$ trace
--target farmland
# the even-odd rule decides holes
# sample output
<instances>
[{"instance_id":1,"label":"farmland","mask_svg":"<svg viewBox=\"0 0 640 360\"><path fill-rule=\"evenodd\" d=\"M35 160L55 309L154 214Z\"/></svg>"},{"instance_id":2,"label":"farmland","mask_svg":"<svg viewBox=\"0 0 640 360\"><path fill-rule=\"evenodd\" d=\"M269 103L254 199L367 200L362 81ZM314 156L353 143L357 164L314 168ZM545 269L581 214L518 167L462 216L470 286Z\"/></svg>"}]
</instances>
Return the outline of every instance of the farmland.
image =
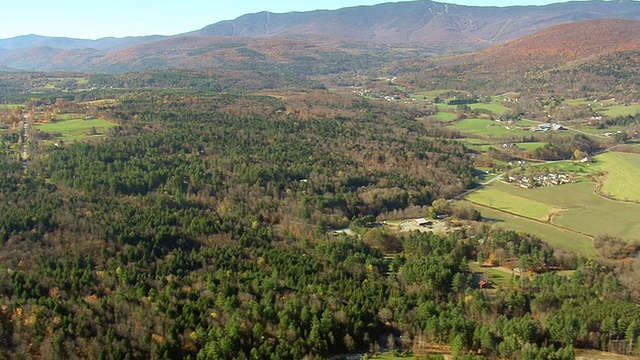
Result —
<instances>
[{"instance_id":1,"label":"farmland","mask_svg":"<svg viewBox=\"0 0 640 360\"><path fill-rule=\"evenodd\" d=\"M486 220L493 223L502 228L510 230L527 232L533 234L553 247L557 249L561 249L572 253L581 254L585 256L591 256L595 254L595 250L590 237L546 223L514 215L485 206L480 205L473 203L479 209Z\"/></svg>"},{"instance_id":2,"label":"farmland","mask_svg":"<svg viewBox=\"0 0 640 360\"><path fill-rule=\"evenodd\" d=\"M34 125L34 127L41 131L49 133L58 133L62 134L62 139L80 139L92 134L93 136L103 134L111 128L116 126L115 124L101 119L84 119L84 117L76 116L67 116L68 120Z\"/></svg>"},{"instance_id":3,"label":"farmland","mask_svg":"<svg viewBox=\"0 0 640 360\"><path fill-rule=\"evenodd\" d=\"M613 117L618 116L634 115L640 112L640 104L634 104L632 105L616 105L610 106L604 109L603 112L605 115Z\"/></svg>"},{"instance_id":4,"label":"farmland","mask_svg":"<svg viewBox=\"0 0 640 360\"><path fill-rule=\"evenodd\" d=\"M640 184L637 180L640 176L640 155L631 153L609 152L598 156L595 168L605 173L602 179L602 186L600 190L602 193L619 200L624 200L640 202Z\"/></svg>"},{"instance_id":5,"label":"farmland","mask_svg":"<svg viewBox=\"0 0 640 360\"><path fill-rule=\"evenodd\" d=\"M477 136L483 138L504 138L514 136L520 136L531 135L531 131L516 129L516 125L505 125L490 119L483 119L473 118L471 119L466 119L456 122L449 126L450 129L459 131L464 134L468 134L472 136ZM536 123L528 121L519 121L517 126L534 126Z\"/></svg>"},{"instance_id":6,"label":"farmland","mask_svg":"<svg viewBox=\"0 0 640 360\"><path fill-rule=\"evenodd\" d=\"M579 242L584 243L586 238L605 233L632 241L640 231L640 225L637 221L637 215L640 210L640 205L615 201L598 196L594 191L596 186L590 182L582 182L558 186L533 189L524 189L502 182L491 184L491 185L468 196L467 200L483 207L482 215L497 219L503 227L516 230L526 230L555 246L576 250L587 253L587 248L583 245L578 246L568 245L576 243L576 237L581 238ZM554 232L548 227L556 227Z\"/></svg>"},{"instance_id":7,"label":"farmland","mask_svg":"<svg viewBox=\"0 0 640 360\"><path fill-rule=\"evenodd\" d=\"M496 115L502 115L508 111L509 111L509 108L505 106L500 102L494 101L487 103L481 103L471 104L470 107L472 109L482 109L487 110L491 112Z\"/></svg>"}]
</instances>

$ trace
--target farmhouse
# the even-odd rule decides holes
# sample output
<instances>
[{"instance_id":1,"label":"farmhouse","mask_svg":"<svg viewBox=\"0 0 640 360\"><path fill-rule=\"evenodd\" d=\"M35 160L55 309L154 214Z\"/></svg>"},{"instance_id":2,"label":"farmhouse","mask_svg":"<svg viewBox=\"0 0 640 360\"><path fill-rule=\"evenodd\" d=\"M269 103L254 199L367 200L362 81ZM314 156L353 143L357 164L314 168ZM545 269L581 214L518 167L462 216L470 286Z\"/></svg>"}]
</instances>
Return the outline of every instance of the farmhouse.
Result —
<instances>
[{"instance_id":1,"label":"farmhouse","mask_svg":"<svg viewBox=\"0 0 640 360\"><path fill-rule=\"evenodd\" d=\"M432 221L427 220L424 218L418 218L413 220L413 221L417 226L421 227L425 226L429 226L433 224Z\"/></svg>"}]
</instances>

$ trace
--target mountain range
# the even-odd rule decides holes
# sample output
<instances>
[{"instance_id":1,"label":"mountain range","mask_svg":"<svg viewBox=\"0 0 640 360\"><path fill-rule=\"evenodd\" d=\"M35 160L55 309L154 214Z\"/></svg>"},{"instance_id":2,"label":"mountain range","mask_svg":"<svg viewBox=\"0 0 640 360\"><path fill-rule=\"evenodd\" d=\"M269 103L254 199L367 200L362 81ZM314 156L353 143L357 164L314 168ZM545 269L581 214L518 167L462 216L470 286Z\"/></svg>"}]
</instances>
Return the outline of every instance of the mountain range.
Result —
<instances>
[{"instance_id":1,"label":"mountain range","mask_svg":"<svg viewBox=\"0 0 640 360\"><path fill-rule=\"evenodd\" d=\"M64 70L117 73L147 69L184 68L270 69L297 65L302 69L316 69L320 73L378 65L398 59L460 53L494 46L535 33L558 24L606 18L640 19L640 2L627 0L617 1L579 1L540 6L491 7L455 5L423 0L338 9L278 14L264 12L245 15L233 20L219 22L193 32L168 37L158 36L111 38L92 40L57 38L29 35L0 40L0 70L14 69L31 71Z\"/></svg>"}]
</instances>

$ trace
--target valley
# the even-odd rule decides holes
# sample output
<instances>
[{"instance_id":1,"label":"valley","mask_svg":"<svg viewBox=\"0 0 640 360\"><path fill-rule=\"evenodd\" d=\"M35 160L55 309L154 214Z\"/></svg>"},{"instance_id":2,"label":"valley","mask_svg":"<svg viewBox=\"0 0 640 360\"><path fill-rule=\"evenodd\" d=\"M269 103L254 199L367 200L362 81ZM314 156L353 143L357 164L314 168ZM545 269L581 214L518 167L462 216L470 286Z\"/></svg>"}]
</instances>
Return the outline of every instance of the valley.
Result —
<instances>
[{"instance_id":1,"label":"valley","mask_svg":"<svg viewBox=\"0 0 640 360\"><path fill-rule=\"evenodd\" d=\"M105 359L400 359L516 359L632 358L640 355L640 221L640 145L640 30L639 19L582 19L584 9L634 16L637 2L590 2L494 9L454 6L413 27L414 36L399 30L396 38L381 31L365 39L371 28L362 17L360 33L326 27L338 16L364 11L372 19L382 19L377 29L404 29L419 5L438 10L442 4L422 1L323 12L244 16L242 28L226 21L183 36L120 40L83 42L28 37L0 43L13 51L1 57L0 90L0 358ZM451 19L473 19L478 28L461 31L452 46L440 30L437 43L417 38ZM52 55L23 58L18 41L39 45L28 53ZM519 29L509 20L525 14L530 17ZM577 22L556 24L558 18L570 13ZM96 46L92 51L80 51L75 44ZM533 32L534 19L546 26ZM484 40L513 40L493 45Z\"/></svg>"}]
</instances>

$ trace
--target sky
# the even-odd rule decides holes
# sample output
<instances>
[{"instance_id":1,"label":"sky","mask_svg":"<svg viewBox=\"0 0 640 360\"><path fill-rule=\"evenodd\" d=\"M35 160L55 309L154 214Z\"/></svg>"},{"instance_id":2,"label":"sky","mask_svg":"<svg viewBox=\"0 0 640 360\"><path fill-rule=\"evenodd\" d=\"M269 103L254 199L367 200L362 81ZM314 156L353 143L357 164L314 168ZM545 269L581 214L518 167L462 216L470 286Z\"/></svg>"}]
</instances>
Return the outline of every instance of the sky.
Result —
<instances>
[{"instance_id":1,"label":"sky","mask_svg":"<svg viewBox=\"0 0 640 360\"><path fill-rule=\"evenodd\" d=\"M362 5L371 5L387 2L400 2L396 0L145 0L118 0L100 1L74 0L35 0L23 1L13 0L0 5L0 11L5 15L0 22L0 39L30 34L88 39L95 39L111 36L115 37L157 35L173 35L193 31L223 20L231 20L245 14L266 11L277 13L323 9L334 9ZM483 6L543 5L567 0L437 0L437 2L463 5Z\"/></svg>"}]
</instances>

